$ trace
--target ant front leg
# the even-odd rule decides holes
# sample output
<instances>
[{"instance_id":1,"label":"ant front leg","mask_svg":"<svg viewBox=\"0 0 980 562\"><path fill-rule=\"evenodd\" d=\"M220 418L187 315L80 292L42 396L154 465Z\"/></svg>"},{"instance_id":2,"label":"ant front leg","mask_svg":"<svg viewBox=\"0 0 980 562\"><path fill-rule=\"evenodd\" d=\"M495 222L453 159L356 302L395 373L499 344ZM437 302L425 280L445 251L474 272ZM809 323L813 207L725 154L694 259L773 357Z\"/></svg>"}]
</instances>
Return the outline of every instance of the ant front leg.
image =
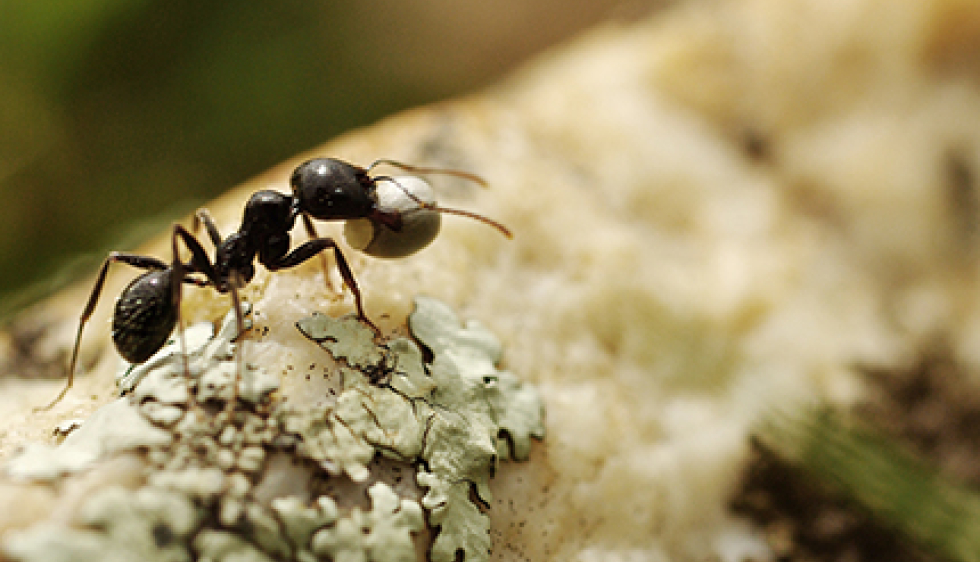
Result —
<instances>
[{"instance_id":1,"label":"ant front leg","mask_svg":"<svg viewBox=\"0 0 980 562\"><path fill-rule=\"evenodd\" d=\"M93 313L102 292L109 268L112 263L122 263L149 271L163 271L168 269L168 265L158 259L152 257L118 252L112 252L104 261L98 274L95 284L79 320L79 324L68 369L68 375L65 387L50 403L43 407L35 408L35 412L48 410L61 401L73 385L74 374L76 369L81 339L85 326Z\"/></svg>"},{"instance_id":2,"label":"ant front leg","mask_svg":"<svg viewBox=\"0 0 980 562\"><path fill-rule=\"evenodd\" d=\"M320 239L320 237L316 230L314 223L308 214L304 212L305 213L300 213L303 224L309 238L312 240ZM329 275L329 268L326 255L322 251L319 255L326 288L329 293L334 291Z\"/></svg>"},{"instance_id":3,"label":"ant front leg","mask_svg":"<svg viewBox=\"0 0 980 562\"><path fill-rule=\"evenodd\" d=\"M271 271L293 267L302 263L329 248L333 250L336 263L342 278L354 297L358 318L365 323L379 336L383 333L367 316L364 311L361 293L346 259L334 240L330 238L315 238L304 243L285 256L272 263L262 263Z\"/></svg>"}]
</instances>

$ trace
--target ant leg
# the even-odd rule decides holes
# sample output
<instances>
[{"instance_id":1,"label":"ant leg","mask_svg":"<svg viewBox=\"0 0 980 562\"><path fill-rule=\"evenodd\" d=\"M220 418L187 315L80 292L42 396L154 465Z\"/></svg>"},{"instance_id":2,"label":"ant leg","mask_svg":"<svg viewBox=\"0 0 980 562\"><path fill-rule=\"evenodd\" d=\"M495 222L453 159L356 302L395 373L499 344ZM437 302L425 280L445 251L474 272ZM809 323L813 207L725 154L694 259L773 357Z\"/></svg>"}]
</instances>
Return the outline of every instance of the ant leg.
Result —
<instances>
[{"instance_id":1,"label":"ant leg","mask_svg":"<svg viewBox=\"0 0 980 562\"><path fill-rule=\"evenodd\" d=\"M361 293L351 270L342 252L333 239L329 238L317 238L308 241L296 248L277 262L272 264L263 263L271 271L292 267L304 262L326 249L331 248L334 253L336 263L344 282L351 291L355 302L358 318L365 323L380 337L382 331L369 319L364 311Z\"/></svg>"},{"instance_id":2,"label":"ant leg","mask_svg":"<svg viewBox=\"0 0 980 562\"><path fill-rule=\"evenodd\" d=\"M301 213L303 223L310 240L320 239L320 237L316 230L315 226L310 217L307 213ZM334 291L329 275L329 268L326 255L322 253L319 254L326 288L329 293Z\"/></svg>"},{"instance_id":3,"label":"ant leg","mask_svg":"<svg viewBox=\"0 0 980 562\"><path fill-rule=\"evenodd\" d=\"M189 265L207 277L208 282L203 285L210 284L218 288L219 281L215 267L208 259L204 250L197 239L182 226L174 225L173 249L175 260L175 274L185 275L184 280L189 279L184 272L185 266L180 262L177 245L178 236L183 242L192 255ZM246 284L234 270L227 287L231 297L236 318L236 324L239 336L244 336L245 324L238 289ZM243 346L240 342L235 351L237 367L235 380L232 385L232 395L225 406L225 411L231 414L238 400L238 389L243 378L244 364ZM216 245L220 244L220 236L209 213L203 208L194 216L206 226L213 241L217 240ZM179 305L181 295L178 287L175 304L178 312L178 325L180 332L182 351L184 355L185 372L189 373L183 336L183 328Z\"/></svg>"},{"instance_id":4,"label":"ant leg","mask_svg":"<svg viewBox=\"0 0 980 562\"><path fill-rule=\"evenodd\" d=\"M171 282L171 302L176 312L178 337L184 372L184 376L189 386L191 379L186 341L184 333L183 317L181 313L182 289L186 274L180 256L178 246L178 238L182 231L186 233L182 226L175 224L172 234L172 252L173 260L172 267L174 279L179 282ZM191 399L196 405L196 401L191 393ZM195 238L193 243L197 243Z\"/></svg>"},{"instance_id":5,"label":"ant leg","mask_svg":"<svg viewBox=\"0 0 980 562\"><path fill-rule=\"evenodd\" d=\"M205 251L197 239L181 225L175 223L172 234L172 246L173 262L171 266L175 279L182 282L171 284L172 289L171 300L177 315L177 328L185 376L189 381L191 377L181 308L183 282L190 282L199 286L211 285L217 287L219 281L216 272ZM184 245L192 254L191 260L185 265L181 260L178 246L178 240L182 241ZM188 272L195 272L203 274L208 280L204 281L188 277ZM204 214L205 225L213 226L213 222L209 222L209 215Z\"/></svg>"},{"instance_id":6,"label":"ant leg","mask_svg":"<svg viewBox=\"0 0 980 562\"><path fill-rule=\"evenodd\" d=\"M366 323L379 337L382 331L369 319L364 311L362 297L360 291L353 274L344 256L339 247L331 240L330 240L335 256L337 266L345 283L351 291L354 299L359 319Z\"/></svg>"},{"instance_id":7,"label":"ant leg","mask_svg":"<svg viewBox=\"0 0 980 562\"><path fill-rule=\"evenodd\" d=\"M239 280L236 281L230 285L230 294L236 319L237 338L241 338L238 342L235 348L236 372L236 378L232 386L232 395L229 401L225 405L225 410L230 417L238 401L239 385L244 381L244 353L243 349L244 345L245 322L238 293Z\"/></svg>"},{"instance_id":8,"label":"ant leg","mask_svg":"<svg viewBox=\"0 0 980 562\"><path fill-rule=\"evenodd\" d=\"M172 238L172 250L174 254L172 267L175 272L179 272L182 280L189 279L186 274L193 273L201 273L208 279L207 283L216 287L221 285L215 268L197 238L181 225L175 223ZM184 245L193 255L187 263L180 262L179 250L177 243L178 238L183 241Z\"/></svg>"},{"instance_id":9,"label":"ant leg","mask_svg":"<svg viewBox=\"0 0 980 562\"><path fill-rule=\"evenodd\" d=\"M82 335L84 328L94 311L104 286L109 266L113 263L122 263L145 270L167 270L167 264L153 257L116 252L111 252L102 264L88 301L79 319L79 324L68 369L66 385L58 395L46 406L35 408L33 412L45 411L49 410L64 398L73 385L74 374L76 369Z\"/></svg>"},{"instance_id":10,"label":"ant leg","mask_svg":"<svg viewBox=\"0 0 980 562\"><path fill-rule=\"evenodd\" d=\"M222 239L209 210L203 207L197 210L193 218L192 231L196 234L202 223L203 224L214 246L217 247L221 244Z\"/></svg>"}]
</instances>

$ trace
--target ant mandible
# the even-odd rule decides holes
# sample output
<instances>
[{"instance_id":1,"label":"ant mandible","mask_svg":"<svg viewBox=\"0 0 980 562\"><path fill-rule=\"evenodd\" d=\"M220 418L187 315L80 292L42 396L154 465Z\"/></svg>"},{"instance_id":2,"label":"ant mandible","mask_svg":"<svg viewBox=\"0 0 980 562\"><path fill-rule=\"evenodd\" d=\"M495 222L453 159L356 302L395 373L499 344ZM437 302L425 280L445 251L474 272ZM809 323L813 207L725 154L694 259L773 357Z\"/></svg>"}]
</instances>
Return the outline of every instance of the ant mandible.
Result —
<instances>
[{"instance_id":1,"label":"ant mandible","mask_svg":"<svg viewBox=\"0 0 980 562\"><path fill-rule=\"evenodd\" d=\"M80 317L65 387L51 403L37 410L49 410L65 396L73 384L83 329L97 306L111 263L122 263L147 271L126 286L116 303L112 325L112 338L119 354L130 363L143 363L162 347L179 322L182 284L210 287L231 295L239 333L245 330L238 292L254 277L256 259L270 272L297 266L331 248L342 279L353 295L357 316L379 335L381 331L370 321L364 311L360 290L341 250L332 238L317 236L312 219L346 222L345 235L351 246L376 257L405 257L427 246L439 232L442 214L457 214L484 222L510 238L509 230L496 221L468 211L438 206L428 184L415 176L370 176L371 169L383 164L418 174L448 174L485 185L480 177L461 171L414 166L383 158L364 168L333 158L316 158L300 164L291 175L292 196L269 190L256 191L247 202L239 230L223 239L207 209L199 209L194 217L194 232L203 224L216 251L213 262L195 236L180 224L174 224L171 239L172 260L170 264L153 257L112 251L101 266L88 301ZM290 251L290 233L300 216L310 239ZM192 254L185 263L180 258L180 242Z\"/></svg>"}]
</instances>

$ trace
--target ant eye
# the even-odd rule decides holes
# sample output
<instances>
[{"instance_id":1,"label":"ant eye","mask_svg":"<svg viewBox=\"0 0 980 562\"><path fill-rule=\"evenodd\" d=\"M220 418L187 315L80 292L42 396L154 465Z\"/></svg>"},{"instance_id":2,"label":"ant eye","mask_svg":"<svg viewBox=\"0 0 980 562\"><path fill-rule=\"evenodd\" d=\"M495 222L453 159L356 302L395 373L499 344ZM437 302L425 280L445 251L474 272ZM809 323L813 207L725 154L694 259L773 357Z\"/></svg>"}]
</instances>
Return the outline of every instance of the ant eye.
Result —
<instances>
[{"instance_id":1,"label":"ant eye","mask_svg":"<svg viewBox=\"0 0 980 562\"><path fill-rule=\"evenodd\" d=\"M373 183L365 170L335 159L317 158L303 163L294 170L290 180L293 193L299 207L313 217L322 220L337 220L363 217L370 213L374 205L372 197Z\"/></svg>"},{"instance_id":2,"label":"ant eye","mask_svg":"<svg viewBox=\"0 0 980 562\"><path fill-rule=\"evenodd\" d=\"M441 224L441 212L423 205L435 205L435 195L428 183L418 177L408 176L379 179L376 185L377 208L375 217L346 221L344 233L346 239L352 247L375 257L392 258L408 256L427 246L438 234Z\"/></svg>"}]
</instances>

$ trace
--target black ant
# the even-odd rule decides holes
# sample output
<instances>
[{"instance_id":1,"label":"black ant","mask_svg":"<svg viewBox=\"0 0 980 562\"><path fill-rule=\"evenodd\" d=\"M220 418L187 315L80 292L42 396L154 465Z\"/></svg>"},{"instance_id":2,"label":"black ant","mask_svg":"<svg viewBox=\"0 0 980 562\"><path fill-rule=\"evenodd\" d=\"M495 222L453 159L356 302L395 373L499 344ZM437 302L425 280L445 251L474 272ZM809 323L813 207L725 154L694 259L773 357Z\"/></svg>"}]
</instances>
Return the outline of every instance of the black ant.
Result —
<instances>
[{"instance_id":1,"label":"black ant","mask_svg":"<svg viewBox=\"0 0 980 562\"><path fill-rule=\"evenodd\" d=\"M481 178L461 171L413 166L386 159L378 160L366 169L337 159L316 158L299 165L291 175L292 196L269 190L256 191L247 202L239 230L223 239L208 211L202 208L194 215L194 232L203 224L216 251L213 262L195 236L179 224L174 224L171 238L172 260L170 264L153 257L112 251L102 265L88 301L82 312L68 369L67 385L51 403L38 410L47 410L59 402L72 386L83 329L96 307L111 263L123 263L146 271L125 288L116 303L112 326L112 337L119 354L130 363L143 363L162 347L179 322L182 285L187 283L231 294L239 333L245 330L238 292L253 279L256 258L269 272L294 267L331 248L342 279L353 295L357 316L380 335L380 330L367 318L355 278L341 250L332 238L317 236L312 220L347 220L345 234L352 246L376 257L404 257L428 245L438 235L441 213L462 215L484 222L510 238L512 234L501 224L472 212L438 206L427 183L415 177L370 176L371 169L383 164L418 174L448 174L486 185ZM310 239L290 251L290 232L300 216ZM180 258L180 242L192 256L184 263Z\"/></svg>"}]
</instances>

